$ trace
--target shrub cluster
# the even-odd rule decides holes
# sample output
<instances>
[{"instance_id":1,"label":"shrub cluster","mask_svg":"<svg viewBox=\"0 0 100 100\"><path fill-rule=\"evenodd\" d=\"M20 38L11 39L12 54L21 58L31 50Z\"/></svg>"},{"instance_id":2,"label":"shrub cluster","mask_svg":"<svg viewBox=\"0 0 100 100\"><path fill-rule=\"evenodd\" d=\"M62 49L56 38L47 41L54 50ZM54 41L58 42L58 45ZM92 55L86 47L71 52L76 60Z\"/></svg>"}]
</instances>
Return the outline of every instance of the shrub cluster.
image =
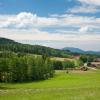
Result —
<instances>
[{"instance_id":1,"label":"shrub cluster","mask_svg":"<svg viewBox=\"0 0 100 100\"><path fill-rule=\"evenodd\" d=\"M47 79L53 76L54 72L53 67L51 60L47 57L44 58L43 56L36 56L38 57L31 55L26 55L20 56L16 54L9 54L9 56L1 56L0 59L0 82L22 82L31 81L38 80Z\"/></svg>"}]
</instances>

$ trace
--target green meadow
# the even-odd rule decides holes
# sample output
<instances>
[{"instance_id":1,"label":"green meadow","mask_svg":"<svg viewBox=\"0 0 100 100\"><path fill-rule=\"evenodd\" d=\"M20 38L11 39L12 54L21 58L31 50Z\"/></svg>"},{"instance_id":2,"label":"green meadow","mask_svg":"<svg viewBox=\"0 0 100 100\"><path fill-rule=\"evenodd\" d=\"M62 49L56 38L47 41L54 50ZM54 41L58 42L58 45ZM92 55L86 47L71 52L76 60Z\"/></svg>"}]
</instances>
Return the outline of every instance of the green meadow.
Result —
<instances>
[{"instance_id":1,"label":"green meadow","mask_svg":"<svg viewBox=\"0 0 100 100\"><path fill-rule=\"evenodd\" d=\"M0 83L0 100L100 100L100 71L98 70L94 71L69 71L69 72L67 75L66 71L56 71L55 75L54 77L47 80L40 81L36 81L29 83L18 83L16 84Z\"/></svg>"}]
</instances>

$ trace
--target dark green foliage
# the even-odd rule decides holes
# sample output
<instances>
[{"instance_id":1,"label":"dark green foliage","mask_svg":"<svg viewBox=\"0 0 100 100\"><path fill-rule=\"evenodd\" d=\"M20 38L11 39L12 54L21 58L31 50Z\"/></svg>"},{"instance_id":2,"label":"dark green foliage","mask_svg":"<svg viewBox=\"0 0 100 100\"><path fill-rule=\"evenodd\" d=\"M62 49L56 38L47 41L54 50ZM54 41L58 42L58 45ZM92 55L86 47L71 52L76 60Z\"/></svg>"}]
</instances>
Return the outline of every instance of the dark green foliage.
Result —
<instances>
[{"instance_id":1,"label":"dark green foliage","mask_svg":"<svg viewBox=\"0 0 100 100\"><path fill-rule=\"evenodd\" d=\"M80 57L80 60L84 63L86 63L88 61L88 57L84 55Z\"/></svg>"},{"instance_id":2,"label":"dark green foliage","mask_svg":"<svg viewBox=\"0 0 100 100\"><path fill-rule=\"evenodd\" d=\"M21 82L32 81L36 80L47 79L53 76L54 73L53 66L51 61L47 56L44 60L43 57L39 56L36 57L32 55L25 55L19 56L19 53L18 55L13 53L10 53L8 57L7 55L6 59L5 56L0 57L0 82ZM1 55L6 55L4 54L3 54Z\"/></svg>"},{"instance_id":3,"label":"dark green foliage","mask_svg":"<svg viewBox=\"0 0 100 100\"><path fill-rule=\"evenodd\" d=\"M53 66L55 70L62 70L63 68L63 66L62 61L55 61L57 60L53 61Z\"/></svg>"},{"instance_id":4,"label":"dark green foliage","mask_svg":"<svg viewBox=\"0 0 100 100\"><path fill-rule=\"evenodd\" d=\"M79 67L80 67L84 65L83 61L79 59L78 61L79 61L78 65L79 63Z\"/></svg>"},{"instance_id":5,"label":"dark green foliage","mask_svg":"<svg viewBox=\"0 0 100 100\"><path fill-rule=\"evenodd\" d=\"M73 61L64 61L63 63L64 69L69 68L75 68L75 65Z\"/></svg>"},{"instance_id":6,"label":"dark green foliage","mask_svg":"<svg viewBox=\"0 0 100 100\"><path fill-rule=\"evenodd\" d=\"M96 57L91 55L92 56L88 55L82 55L80 58L81 61L83 61L83 63L89 62L93 62Z\"/></svg>"},{"instance_id":7,"label":"dark green foliage","mask_svg":"<svg viewBox=\"0 0 100 100\"><path fill-rule=\"evenodd\" d=\"M55 49L48 47L37 45L33 45L23 44L16 42L15 41L3 38L0 38L0 51L5 51L9 52L22 53L20 54L25 53L35 54L42 55L52 56L61 57L69 57L70 55L71 54L67 51L56 49Z\"/></svg>"},{"instance_id":8,"label":"dark green foliage","mask_svg":"<svg viewBox=\"0 0 100 100\"><path fill-rule=\"evenodd\" d=\"M69 55L67 51L61 51L57 49L55 49L48 47L41 46L37 45L33 45L21 44L7 44L3 45L5 44L0 44L0 51L9 51L17 53L19 52L20 53L28 53L32 54L45 55L45 54L49 56L63 57L69 57Z\"/></svg>"},{"instance_id":9,"label":"dark green foliage","mask_svg":"<svg viewBox=\"0 0 100 100\"><path fill-rule=\"evenodd\" d=\"M0 44L15 44L16 42L12 40L4 38L0 38Z\"/></svg>"}]
</instances>

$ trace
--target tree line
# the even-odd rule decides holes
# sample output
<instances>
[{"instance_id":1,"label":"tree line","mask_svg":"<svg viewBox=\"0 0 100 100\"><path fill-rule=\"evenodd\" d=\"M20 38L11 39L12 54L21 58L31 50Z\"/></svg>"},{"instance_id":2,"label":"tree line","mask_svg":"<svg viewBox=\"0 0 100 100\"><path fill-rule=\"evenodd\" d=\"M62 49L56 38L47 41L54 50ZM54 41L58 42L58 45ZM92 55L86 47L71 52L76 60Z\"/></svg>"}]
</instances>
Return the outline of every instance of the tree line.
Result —
<instances>
[{"instance_id":1,"label":"tree line","mask_svg":"<svg viewBox=\"0 0 100 100\"><path fill-rule=\"evenodd\" d=\"M56 70L66 70L68 68L75 68L76 66L75 67L75 62L73 61L62 61L54 60L53 63L53 68Z\"/></svg>"},{"instance_id":2,"label":"tree line","mask_svg":"<svg viewBox=\"0 0 100 100\"><path fill-rule=\"evenodd\" d=\"M54 73L54 71L53 67L52 62L49 58L49 57L44 56L40 56L28 55L29 54L25 55L19 55L15 53L10 53L6 54L6 55L5 57L5 53L1 55L0 56L0 82L25 82L37 80L49 79L47 78L53 77Z\"/></svg>"}]
</instances>

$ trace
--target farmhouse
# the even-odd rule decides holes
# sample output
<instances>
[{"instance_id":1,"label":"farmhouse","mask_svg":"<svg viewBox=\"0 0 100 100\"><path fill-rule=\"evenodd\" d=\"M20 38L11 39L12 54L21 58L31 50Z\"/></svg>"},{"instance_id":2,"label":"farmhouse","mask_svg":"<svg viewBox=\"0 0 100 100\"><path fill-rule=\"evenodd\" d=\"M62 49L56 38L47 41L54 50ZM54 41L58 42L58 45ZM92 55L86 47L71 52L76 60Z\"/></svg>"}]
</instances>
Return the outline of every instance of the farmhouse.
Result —
<instances>
[{"instance_id":1,"label":"farmhouse","mask_svg":"<svg viewBox=\"0 0 100 100\"><path fill-rule=\"evenodd\" d=\"M100 62L92 62L91 65L91 67L94 67L100 69Z\"/></svg>"},{"instance_id":2,"label":"farmhouse","mask_svg":"<svg viewBox=\"0 0 100 100\"><path fill-rule=\"evenodd\" d=\"M95 61L96 62L100 62L100 58L96 58Z\"/></svg>"}]
</instances>

